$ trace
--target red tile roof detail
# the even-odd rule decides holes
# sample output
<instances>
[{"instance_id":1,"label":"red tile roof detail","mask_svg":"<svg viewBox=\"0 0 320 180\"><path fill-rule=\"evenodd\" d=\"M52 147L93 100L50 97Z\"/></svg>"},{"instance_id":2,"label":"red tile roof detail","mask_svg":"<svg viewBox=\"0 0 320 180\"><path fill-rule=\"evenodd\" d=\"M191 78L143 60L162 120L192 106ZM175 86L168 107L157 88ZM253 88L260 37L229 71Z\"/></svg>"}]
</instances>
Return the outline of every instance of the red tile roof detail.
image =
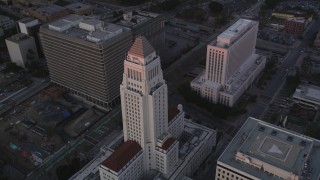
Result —
<instances>
[{"instance_id":1,"label":"red tile roof detail","mask_svg":"<svg viewBox=\"0 0 320 180\"><path fill-rule=\"evenodd\" d=\"M181 112L176 108L168 108L168 122L169 122L179 114Z\"/></svg>"},{"instance_id":2,"label":"red tile roof detail","mask_svg":"<svg viewBox=\"0 0 320 180\"><path fill-rule=\"evenodd\" d=\"M140 145L137 142L129 140L130 141L127 141L121 145L120 145L118 149L111 154L107 159L102 162L102 165L116 172L119 172L130 160L134 158L134 156L138 154L141 150L142 149Z\"/></svg>"},{"instance_id":3,"label":"red tile roof detail","mask_svg":"<svg viewBox=\"0 0 320 180\"><path fill-rule=\"evenodd\" d=\"M172 137L169 138L164 142L160 148L164 150L167 150L175 141L176 140Z\"/></svg>"}]
</instances>

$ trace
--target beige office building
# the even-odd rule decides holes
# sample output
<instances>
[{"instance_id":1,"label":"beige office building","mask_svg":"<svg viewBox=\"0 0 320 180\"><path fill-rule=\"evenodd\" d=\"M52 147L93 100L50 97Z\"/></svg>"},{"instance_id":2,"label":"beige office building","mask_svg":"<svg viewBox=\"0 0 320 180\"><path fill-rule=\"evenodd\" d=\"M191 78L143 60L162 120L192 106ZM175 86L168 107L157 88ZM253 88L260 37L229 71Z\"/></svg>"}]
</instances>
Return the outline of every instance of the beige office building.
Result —
<instances>
[{"instance_id":1,"label":"beige office building","mask_svg":"<svg viewBox=\"0 0 320 180\"><path fill-rule=\"evenodd\" d=\"M281 179L290 180L300 180L304 179L313 180L318 180L320 177L320 141L306 136L254 118L249 118L243 125L219 158L216 167L216 180L277 180Z\"/></svg>"},{"instance_id":2,"label":"beige office building","mask_svg":"<svg viewBox=\"0 0 320 180\"><path fill-rule=\"evenodd\" d=\"M129 48L132 44L132 35L130 29L83 16L71 15L53 22L46 25L41 26L40 31L40 37L44 53L47 60L51 81L54 83L65 88L74 94L80 96L93 103L101 107L108 108L119 102L119 86L122 80L123 66L123 61Z\"/></svg>"},{"instance_id":3,"label":"beige office building","mask_svg":"<svg viewBox=\"0 0 320 180\"><path fill-rule=\"evenodd\" d=\"M207 45L206 69L197 77L191 82L191 88L204 98L213 103L219 103L228 106L233 106L244 92L248 88L263 69L265 65L265 57L259 55L255 53L255 49L258 26L258 22L244 19L240 19L216 38L218 39Z\"/></svg>"}]
</instances>

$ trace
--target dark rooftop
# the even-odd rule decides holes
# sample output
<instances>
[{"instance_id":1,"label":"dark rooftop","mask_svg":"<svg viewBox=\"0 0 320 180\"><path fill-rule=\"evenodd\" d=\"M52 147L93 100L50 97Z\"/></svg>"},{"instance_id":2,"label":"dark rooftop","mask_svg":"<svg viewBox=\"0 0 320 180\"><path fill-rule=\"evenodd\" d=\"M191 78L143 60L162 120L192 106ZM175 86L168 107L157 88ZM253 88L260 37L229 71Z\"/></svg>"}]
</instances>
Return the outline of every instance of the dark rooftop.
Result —
<instances>
[{"instance_id":1,"label":"dark rooftop","mask_svg":"<svg viewBox=\"0 0 320 180\"><path fill-rule=\"evenodd\" d=\"M164 142L160 148L164 150L167 150L175 141L176 140L172 137L169 138Z\"/></svg>"},{"instance_id":2,"label":"dark rooftop","mask_svg":"<svg viewBox=\"0 0 320 180\"><path fill-rule=\"evenodd\" d=\"M129 140L130 141L127 141L121 145L120 145L118 149L111 154L108 158L101 163L104 166L116 172L119 172L134 156L140 152L142 148L141 147L137 142Z\"/></svg>"},{"instance_id":3,"label":"dark rooftop","mask_svg":"<svg viewBox=\"0 0 320 180\"><path fill-rule=\"evenodd\" d=\"M181 112L175 107L173 108L168 108L168 122L169 122L179 114Z\"/></svg>"}]
</instances>

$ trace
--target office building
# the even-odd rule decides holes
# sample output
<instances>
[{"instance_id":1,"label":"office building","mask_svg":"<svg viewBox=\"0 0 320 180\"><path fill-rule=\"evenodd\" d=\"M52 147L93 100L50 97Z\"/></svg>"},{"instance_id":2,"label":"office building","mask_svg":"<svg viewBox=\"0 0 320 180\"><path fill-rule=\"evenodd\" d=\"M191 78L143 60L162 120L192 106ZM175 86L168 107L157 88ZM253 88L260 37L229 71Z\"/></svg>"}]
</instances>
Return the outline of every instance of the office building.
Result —
<instances>
[{"instance_id":1,"label":"office building","mask_svg":"<svg viewBox=\"0 0 320 180\"><path fill-rule=\"evenodd\" d=\"M255 49L258 26L258 22L244 19L240 19L216 38L218 39L207 45L206 69L197 77L191 82L191 88L204 98L213 103L219 103L228 106L233 106L244 92L248 89L263 69L265 65L265 57L262 56L255 53Z\"/></svg>"},{"instance_id":2,"label":"office building","mask_svg":"<svg viewBox=\"0 0 320 180\"><path fill-rule=\"evenodd\" d=\"M69 13L66 8L57 5L51 4L53 5L48 5L37 8L32 8L28 9L28 15L32 17L38 19L43 22L48 22L53 21L59 19L68 15Z\"/></svg>"},{"instance_id":3,"label":"office building","mask_svg":"<svg viewBox=\"0 0 320 180\"><path fill-rule=\"evenodd\" d=\"M221 155L217 161L216 172L216 180L228 179L232 180L241 179L246 180L253 179L251 180L265 179L272 180L285 179L298 180L303 179L318 180L320 177L320 168L319 164L320 158L320 141L292 131L249 117Z\"/></svg>"},{"instance_id":4,"label":"office building","mask_svg":"<svg viewBox=\"0 0 320 180\"><path fill-rule=\"evenodd\" d=\"M19 66L23 68L26 68L28 61L34 60L38 60L38 57L37 50L34 38L25 34L21 33L14 35L13 36L6 39L6 43L10 57L11 61L15 63L18 67ZM31 58L33 59L28 59Z\"/></svg>"},{"instance_id":5,"label":"office building","mask_svg":"<svg viewBox=\"0 0 320 180\"><path fill-rule=\"evenodd\" d=\"M9 30L13 28L14 28L15 24L13 20L6 16L0 15L0 28L1 28L5 31Z\"/></svg>"},{"instance_id":6,"label":"office building","mask_svg":"<svg viewBox=\"0 0 320 180\"><path fill-rule=\"evenodd\" d=\"M167 86L164 79L160 63L160 59L155 50L145 37L137 37L133 45L130 49L124 63L123 83L120 86L123 128L124 138L124 143L105 160L100 166L100 176L101 180L122 179L179 179L185 176L190 176L211 152L215 142L215 132L208 128L184 120L184 114L182 106L178 105L177 109L168 108ZM184 143L179 148L179 137L184 136Z\"/></svg>"},{"instance_id":7,"label":"office building","mask_svg":"<svg viewBox=\"0 0 320 180\"><path fill-rule=\"evenodd\" d=\"M136 11L131 11L123 13L123 17L115 22L117 24L126 27L131 28L131 29L133 33L133 38L135 38L139 36L143 36L146 37L151 44L155 49L157 51L161 50L165 45L165 25L164 23L165 21L163 16L158 14L142 11L134 10Z\"/></svg>"},{"instance_id":8,"label":"office building","mask_svg":"<svg viewBox=\"0 0 320 180\"><path fill-rule=\"evenodd\" d=\"M320 87L312 85L304 84L306 85L299 85L296 89L292 97L294 103L306 108L312 108L318 110L320 106Z\"/></svg>"},{"instance_id":9,"label":"office building","mask_svg":"<svg viewBox=\"0 0 320 180\"><path fill-rule=\"evenodd\" d=\"M119 102L119 85L121 84L123 69L123 60L128 50L132 44L132 34L130 29L113 24L104 22L84 16L70 15L66 17L47 24L40 27L40 37L45 57L46 57L50 76L52 82L66 89L70 92L76 95L84 98L88 101L100 107L109 108Z\"/></svg>"},{"instance_id":10,"label":"office building","mask_svg":"<svg viewBox=\"0 0 320 180\"><path fill-rule=\"evenodd\" d=\"M71 13L69 14L85 15L87 16L92 14L93 12L93 7L91 5L77 2L75 3L73 3L66 6L64 7Z\"/></svg>"}]
</instances>

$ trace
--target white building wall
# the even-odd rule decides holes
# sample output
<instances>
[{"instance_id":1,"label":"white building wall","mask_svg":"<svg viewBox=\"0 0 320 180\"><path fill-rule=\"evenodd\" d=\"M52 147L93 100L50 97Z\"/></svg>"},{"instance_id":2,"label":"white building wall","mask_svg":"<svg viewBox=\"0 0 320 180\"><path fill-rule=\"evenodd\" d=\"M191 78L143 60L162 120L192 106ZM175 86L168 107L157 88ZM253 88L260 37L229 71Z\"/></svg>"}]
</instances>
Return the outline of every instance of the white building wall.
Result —
<instances>
[{"instance_id":1,"label":"white building wall","mask_svg":"<svg viewBox=\"0 0 320 180\"><path fill-rule=\"evenodd\" d=\"M185 114L182 108L182 107L181 105L181 109L180 113L169 122L169 129L168 131L171 135L173 137L178 140L181 135L183 131L184 127L184 118Z\"/></svg>"},{"instance_id":2,"label":"white building wall","mask_svg":"<svg viewBox=\"0 0 320 180\"><path fill-rule=\"evenodd\" d=\"M18 22L18 25L20 29L20 32L25 34L30 35L28 31L28 28L31 27L35 26L39 24L39 21L36 19L33 20L26 23L20 22Z\"/></svg>"},{"instance_id":3,"label":"white building wall","mask_svg":"<svg viewBox=\"0 0 320 180\"><path fill-rule=\"evenodd\" d=\"M258 29L258 23L257 23L252 27L246 33L239 37L239 39L235 41L233 45L228 49L228 64L226 72L226 77L227 79L231 77L238 69L241 65L245 63L251 55L255 53L255 48L257 35Z\"/></svg>"},{"instance_id":4,"label":"white building wall","mask_svg":"<svg viewBox=\"0 0 320 180\"><path fill-rule=\"evenodd\" d=\"M16 63L16 65L21 66L19 67L25 68L26 65L28 60L27 59L27 53L30 48L34 53L34 60L38 60L38 55L36 45L33 37L28 37L28 38L17 42L6 39L6 43L10 57L12 62Z\"/></svg>"},{"instance_id":5,"label":"white building wall","mask_svg":"<svg viewBox=\"0 0 320 180\"><path fill-rule=\"evenodd\" d=\"M177 141L167 150L162 150L161 148L157 148L156 153L156 169L160 172L166 175L170 174L176 169L176 165L178 164L179 143Z\"/></svg>"}]
</instances>

